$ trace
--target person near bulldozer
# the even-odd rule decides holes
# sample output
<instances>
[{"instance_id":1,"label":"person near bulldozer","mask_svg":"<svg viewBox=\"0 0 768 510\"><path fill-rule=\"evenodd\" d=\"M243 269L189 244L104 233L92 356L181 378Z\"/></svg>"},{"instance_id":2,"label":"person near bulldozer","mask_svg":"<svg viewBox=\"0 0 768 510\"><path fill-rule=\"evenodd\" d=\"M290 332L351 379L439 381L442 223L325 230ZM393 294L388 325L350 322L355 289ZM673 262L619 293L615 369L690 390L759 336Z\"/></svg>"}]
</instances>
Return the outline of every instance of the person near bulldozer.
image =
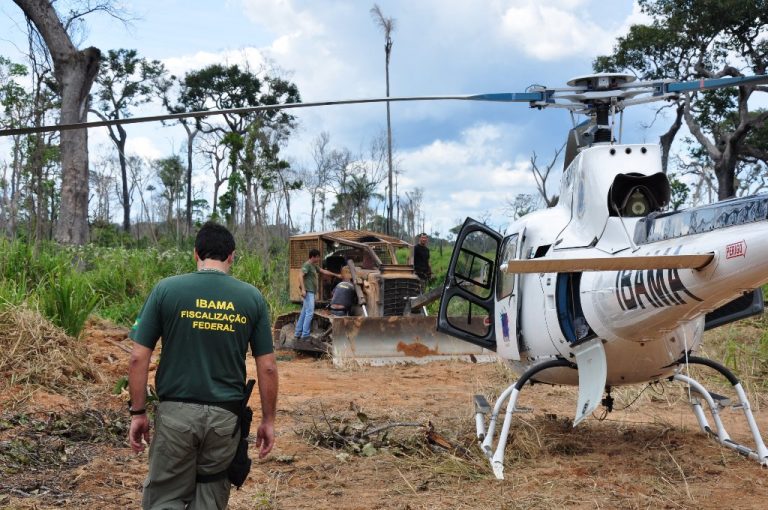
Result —
<instances>
[{"instance_id":1,"label":"person near bulldozer","mask_svg":"<svg viewBox=\"0 0 768 510\"><path fill-rule=\"evenodd\" d=\"M198 232L193 253L197 266L196 272L163 279L155 286L144 305L130 333L134 343L129 365L130 415L129 443L134 452L140 453L149 442L149 472L144 484L142 505L144 509L226 509L232 484L242 485L250 465L241 437L247 435L251 410L247 406L246 396L255 381L246 384L246 356L249 346L255 359L262 414L255 438L261 459L273 449L278 379L267 303L256 288L229 275L234 259L235 240L224 226L208 222ZM150 443L150 427L146 411L147 381L151 354L162 336L162 355L156 375L156 389L159 400L156 410L154 436ZM238 472L241 461L248 464Z\"/></svg>"},{"instance_id":2,"label":"person near bulldozer","mask_svg":"<svg viewBox=\"0 0 768 510\"><path fill-rule=\"evenodd\" d=\"M341 279L341 275L327 270L319 266L320 258L320 251L314 248L309 251L307 260L302 266L299 276L298 287L302 297L302 308L298 319L296 325L294 336L296 340L299 340L310 337L312 320L314 312L315 302L315 295L319 286L318 277L318 273L327 276L336 277Z\"/></svg>"},{"instance_id":3,"label":"person near bulldozer","mask_svg":"<svg viewBox=\"0 0 768 510\"><path fill-rule=\"evenodd\" d=\"M348 316L353 305L357 304L357 297L354 285L350 274L346 271L341 272L343 280L333 288L331 301L329 306L331 314L335 316Z\"/></svg>"},{"instance_id":4,"label":"person near bulldozer","mask_svg":"<svg viewBox=\"0 0 768 510\"><path fill-rule=\"evenodd\" d=\"M428 241L428 237L426 233L421 233L419 236L418 244L415 245L413 251L413 264L415 273L420 279L422 293L426 290L427 285L432 276L432 272L430 262L430 253L427 245Z\"/></svg>"}]
</instances>

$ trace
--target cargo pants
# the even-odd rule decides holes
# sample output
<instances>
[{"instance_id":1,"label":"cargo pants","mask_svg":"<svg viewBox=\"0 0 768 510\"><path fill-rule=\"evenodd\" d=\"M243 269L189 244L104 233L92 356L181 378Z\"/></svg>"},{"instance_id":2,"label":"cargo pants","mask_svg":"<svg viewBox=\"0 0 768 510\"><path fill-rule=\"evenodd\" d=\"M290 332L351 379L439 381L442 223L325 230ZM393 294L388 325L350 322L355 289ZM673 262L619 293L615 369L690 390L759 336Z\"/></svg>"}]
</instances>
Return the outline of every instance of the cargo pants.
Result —
<instances>
[{"instance_id":1,"label":"cargo pants","mask_svg":"<svg viewBox=\"0 0 768 510\"><path fill-rule=\"evenodd\" d=\"M158 510L181 509L196 510L223 509L227 507L231 485L227 478L207 483L196 483L196 476L216 474L226 470L235 454L240 435L239 430L232 436L237 423L237 417L234 413L216 406L168 401L159 403L155 420L155 432L150 444L149 457L149 473L144 485L142 506L144 510Z\"/></svg>"}]
</instances>

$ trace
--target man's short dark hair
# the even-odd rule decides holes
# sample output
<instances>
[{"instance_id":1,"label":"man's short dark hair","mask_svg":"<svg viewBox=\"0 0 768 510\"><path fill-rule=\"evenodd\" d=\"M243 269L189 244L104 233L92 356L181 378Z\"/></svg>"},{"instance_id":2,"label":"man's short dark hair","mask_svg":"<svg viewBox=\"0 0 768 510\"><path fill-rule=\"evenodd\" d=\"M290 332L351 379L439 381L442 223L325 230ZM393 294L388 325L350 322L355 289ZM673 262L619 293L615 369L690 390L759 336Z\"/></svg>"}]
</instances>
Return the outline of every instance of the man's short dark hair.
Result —
<instances>
[{"instance_id":1,"label":"man's short dark hair","mask_svg":"<svg viewBox=\"0 0 768 510\"><path fill-rule=\"evenodd\" d=\"M235 242L234 238L227 228L210 220L202 226L196 235L195 246L199 259L203 260L208 259L212 259L225 262L235 249Z\"/></svg>"},{"instance_id":2,"label":"man's short dark hair","mask_svg":"<svg viewBox=\"0 0 768 510\"><path fill-rule=\"evenodd\" d=\"M309 258L319 257L320 256L320 252L318 249L314 248L309 250Z\"/></svg>"}]
</instances>

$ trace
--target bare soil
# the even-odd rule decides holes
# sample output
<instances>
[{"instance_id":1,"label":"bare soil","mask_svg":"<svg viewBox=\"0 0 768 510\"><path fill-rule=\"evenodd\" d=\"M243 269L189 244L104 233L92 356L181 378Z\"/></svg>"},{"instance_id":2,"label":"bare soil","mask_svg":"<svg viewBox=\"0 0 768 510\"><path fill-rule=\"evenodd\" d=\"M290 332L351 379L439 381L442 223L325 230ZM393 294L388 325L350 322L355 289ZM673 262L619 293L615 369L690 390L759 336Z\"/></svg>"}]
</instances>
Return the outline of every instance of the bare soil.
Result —
<instances>
[{"instance_id":1,"label":"bare soil","mask_svg":"<svg viewBox=\"0 0 768 510\"><path fill-rule=\"evenodd\" d=\"M576 406L576 389L537 385L525 388L518 403L532 410L515 418L510 442L506 451L506 480L498 481L475 444L472 394L483 393L491 400L515 378L503 365L442 362L420 365L334 368L329 360L283 354L279 355L280 393L276 448L267 459L255 462L249 479L241 490L231 492L230 509L311 508L315 509L556 508L764 508L768 490L768 470L720 446L699 431L684 390L671 382L647 388L637 387L614 390L616 410L600 421L598 415L573 428L571 422ZM0 508L26 509L73 508L123 509L139 507L147 454L133 455L125 440L127 395L113 395L114 382L126 374L129 346L125 330L102 323L92 323L84 336L91 362L100 369L101 381L84 381L61 393L1 383L0 401ZM740 410L727 410L723 417L731 435L750 444ZM768 431L765 396L752 394L758 425ZM258 396L250 402L258 414ZM385 428L385 432L369 434L375 428ZM255 375L254 365L249 361L249 372Z\"/></svg>"}]
</instances>

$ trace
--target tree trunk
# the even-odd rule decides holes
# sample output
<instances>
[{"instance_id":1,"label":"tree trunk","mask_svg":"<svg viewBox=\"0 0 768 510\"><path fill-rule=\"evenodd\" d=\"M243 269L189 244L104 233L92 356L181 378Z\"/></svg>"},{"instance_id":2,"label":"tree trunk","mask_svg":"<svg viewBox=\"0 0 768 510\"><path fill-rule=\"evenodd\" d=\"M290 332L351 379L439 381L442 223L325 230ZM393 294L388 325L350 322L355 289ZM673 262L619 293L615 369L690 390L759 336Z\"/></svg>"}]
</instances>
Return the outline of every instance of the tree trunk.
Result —
<instances>
[{"instance_id":1,"label":"tree trunk","mask_svg":"<svg viewBox=\"0 0 768 510\"><path fill-rule=\"evenodd\" d=\"M684 111L684 104L679 104L676 111L676 116L675 120L667 132L660 136L661 156L662 169L665 174L667 174L669 155L673 141L682 124L682 122Z\"/></svg>"},{"instance_id":2,"label":"tree trunk","mask_svg":"<svg viewBox=\"0 0 768 510\"><path fill-rule=\"evenodd\" d=\"M192 183L193 161L193 147L195 138L200 131L196 129L192 130L186 123L182 123L187 133L187 158L186 181L187 192L186 203L186 235L189 236L192 231Z\"/></svg>"},{"instance_id":3,"label":"tree trunk","mask_svg":"<svg viewBox=\"0 0 768 510\"><path fill-rule=\"evenodd\" d=\"M738 160L737 156L738 152L730 142L726 142L726 147L719 159L714 161L714 171L718 181L718 200L724 200L735 196L736 192L735 181L736 168Z\"/></svg>"},{"instance_id":4,"label":"tree trunk","mask_svg":"<svg viewBox=\"0 0 768 510\"><path fill-rule=\"evenodd\" d=\"M117 144L119 163L121 172L122 192L123 222L123 228L126 233L129 233L131 228L130 215L131 204L128 184L127 165L127 161L125 153L125 149L127 137L125 130L118 124L117 129L120 137L112 140Z\"/></svg>"},{"instance_id":5,"label":"tree trunk","mask_svg":"<svg viewBox=\"0 0 768 510\"><path fill-rule=\"evenodd\" d=\"M51 3L46 0L14 0L39 31L47 46L54 64L54 74L60 87L61 99L61 124L79 123L85 121L87 115L89 93L99 68L101 54L99 50L92 47L80 51L74 46ZM61 206L55 236L57 241L68 244L85 244L88 238L88 160L87 129L62 131L60 141L62 173Z\"/></svg>"},{"instance_id":6,"label":"tree trunk","mask_svg":"<svg viewBox=\"0 0 768 510\"><path fill-rule=\"evenodd\" d=\"M244 201L245 215L245 232L247 236L252 234L252 217L253 203L252 198L253 188L252 179L250 176L246 176L245 203Z\"/></svg>"}]
</instances>

